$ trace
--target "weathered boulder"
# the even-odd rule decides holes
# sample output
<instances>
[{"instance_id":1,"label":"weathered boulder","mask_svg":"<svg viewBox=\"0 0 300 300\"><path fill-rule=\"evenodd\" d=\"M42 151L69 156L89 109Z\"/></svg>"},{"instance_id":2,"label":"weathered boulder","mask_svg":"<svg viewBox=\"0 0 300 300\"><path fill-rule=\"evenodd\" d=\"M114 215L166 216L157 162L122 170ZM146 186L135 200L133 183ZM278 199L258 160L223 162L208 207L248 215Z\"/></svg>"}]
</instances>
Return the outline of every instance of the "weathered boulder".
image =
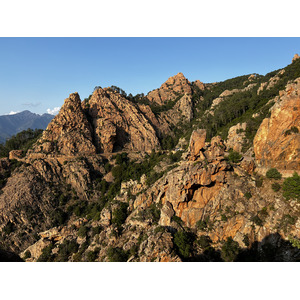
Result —
<instances>
[{"instance_id":1,"label":"weathered boulder","mask_svg":"<svg viewBox=\"0 0 300 300\"><path fill-rule=\"evenodd\" d=\"M225 142L226 145L228 149L233 149L234 151L241 152L242 150L243 145L245 141L245 136L246 136L245 132L247 124L248 123L239 123L236 125L231 127L228 132L228 136L226 141Z\"/></svg>"},{"instance_id":2,"label":"weathered boulder","mask_svg":"<svg viewBox=\"0 0 300 300\"><path fill-rule=\"evenodd\" d=\"M204 148L205 147L206 131L205 129L199 129L193 131L190 139L189 146L188 150L189 154L191 160L195 160L199 155L200 154L200 150Z\"/></svg>"},{"instance_id":3,"label":"weathered boulder","mask_svg":"<svg viewBox=\"0 0 300 300\"><path fill-rule=\"evenodd\" d=\"M23 150L13 150L9 152L9 158L10 160L14 159L18 160L22 158L23 154Z\"/></svg>"}]
</instances>

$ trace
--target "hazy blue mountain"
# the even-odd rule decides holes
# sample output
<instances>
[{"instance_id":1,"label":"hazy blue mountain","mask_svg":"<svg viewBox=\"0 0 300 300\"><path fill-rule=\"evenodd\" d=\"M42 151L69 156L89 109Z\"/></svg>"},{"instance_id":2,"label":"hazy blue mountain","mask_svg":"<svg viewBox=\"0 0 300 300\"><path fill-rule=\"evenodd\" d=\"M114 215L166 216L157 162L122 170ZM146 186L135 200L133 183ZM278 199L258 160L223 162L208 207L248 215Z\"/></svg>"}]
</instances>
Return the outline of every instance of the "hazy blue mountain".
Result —
<instances>
[{"instance_id":1,"label":"hazy blue mountain","mask_svg":"<svg viewBox=\"0 0 300 300\"><path fill-rule=\"evenodd\" d=\"M0 116L0 143L4 143L6 139L14 135L23 130L27 130L28 128L35 129L45 129L54 116L49 114L38 115L27 110L13 115L4 115Z\"/></svg>"}]
</instances>

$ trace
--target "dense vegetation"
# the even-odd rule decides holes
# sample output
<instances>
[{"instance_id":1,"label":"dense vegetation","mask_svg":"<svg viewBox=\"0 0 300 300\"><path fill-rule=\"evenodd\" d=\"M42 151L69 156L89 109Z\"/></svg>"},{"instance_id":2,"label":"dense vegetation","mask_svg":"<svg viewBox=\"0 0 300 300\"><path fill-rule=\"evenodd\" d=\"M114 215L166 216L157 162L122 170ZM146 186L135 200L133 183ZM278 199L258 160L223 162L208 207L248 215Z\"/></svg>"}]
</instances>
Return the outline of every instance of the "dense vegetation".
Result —
<instances>
[{"instance_id":1,"label":"dense vegetation","mask_svg":"<svg viewBox=\"0 0 300 300\"><path fill-rule=\"evenodd\" d=\"M23 150L23 153L25 157L25 155L28 149L32 147L32 146L39 138L42 134L43 130L42 129L38 129L32 130L33 129L28 129L23 131L22 131L14 136L7 140L4 145L0 145L0 157L8 157L9 152L12 150Z\"/></svg>"}]
</instances>

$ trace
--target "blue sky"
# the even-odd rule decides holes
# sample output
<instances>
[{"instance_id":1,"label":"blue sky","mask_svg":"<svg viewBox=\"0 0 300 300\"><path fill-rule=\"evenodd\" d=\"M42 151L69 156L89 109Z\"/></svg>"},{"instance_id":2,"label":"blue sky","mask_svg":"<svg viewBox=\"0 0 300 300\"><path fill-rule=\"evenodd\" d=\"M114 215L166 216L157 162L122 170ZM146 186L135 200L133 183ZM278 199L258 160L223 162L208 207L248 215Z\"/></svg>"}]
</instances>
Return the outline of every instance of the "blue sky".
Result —
<instances>
[{"instance_id":1,"label":"blue sky","mask_svg":"<svg viewBox=\"0 0 300 300\"><path fill-rule=\"evenodd\" d=\"M282 68L291 63L292 58L295 53L300 53L300 38L186 38L0 38L0 115L26 110L41 114L60 106L70 93L78 92L82 100L93 91L95 86L107 87L113 85L119 86L128 93L146 93L158 87L171 76L181 72L191 81L198 79L204 82L211 82L220 81L241 75L253 73L265 74L276 69Z\"/></svg>"}]
</instances>

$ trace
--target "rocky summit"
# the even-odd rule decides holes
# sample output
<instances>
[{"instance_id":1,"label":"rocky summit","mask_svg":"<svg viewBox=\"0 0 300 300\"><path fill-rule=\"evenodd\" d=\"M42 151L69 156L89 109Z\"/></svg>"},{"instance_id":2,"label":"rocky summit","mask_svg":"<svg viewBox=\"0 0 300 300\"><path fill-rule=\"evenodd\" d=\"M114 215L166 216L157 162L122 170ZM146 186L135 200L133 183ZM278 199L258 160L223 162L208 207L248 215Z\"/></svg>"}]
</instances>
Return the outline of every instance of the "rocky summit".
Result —
<instances>
[{"instance_id":1,"label":"rocky summit","mask_svg":"<svg viewBox=\"0 0 300 300\"><path fill-rule=\"evenodd\" d=\"M51 262L62 261L76 262L81 261L175 262L190 261L300 261L300 60L296 54L289 66L264 75L250 74L214 83L203 83L199 80L190 81L181 73L169 78L161 87L148 93L133 96L114 86L106 88L96 87L89 97L82 100L78 93L71 93L41 136L32 132L15 137L0 148L0 256L3 261Z\"/></svg>"}]
</instances>

